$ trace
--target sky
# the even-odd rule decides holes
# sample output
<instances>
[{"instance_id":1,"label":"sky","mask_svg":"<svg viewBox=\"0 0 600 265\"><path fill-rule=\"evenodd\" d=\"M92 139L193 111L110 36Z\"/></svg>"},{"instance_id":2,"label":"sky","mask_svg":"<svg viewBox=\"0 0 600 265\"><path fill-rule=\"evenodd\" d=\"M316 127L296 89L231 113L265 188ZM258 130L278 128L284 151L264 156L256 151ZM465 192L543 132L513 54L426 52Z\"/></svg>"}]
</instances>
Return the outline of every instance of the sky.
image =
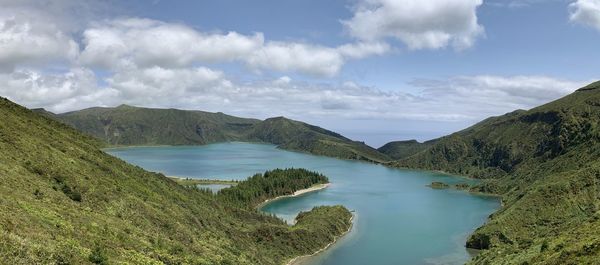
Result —
<instances>
[{"instance_id":1,"label":"sky","mask_svg":"<svg viewBox=\"0 0 600 265\"><path fill-rule=\"evenodd\" d=\"M97 106L116 106L122 104L148 107L202 110L263 119L268 117L283 116L321 126L376 147L393 140L416 139L422 141L445 135L464 128L490 116L500 115L518 109L529 109L564 96L600 77L600 0L278 0L235 1L229 0L178 1L142 0L121 1L17 0L0 0L0 95L30 108L42 108L59 113Z\"/></svg>"}]
</instances>

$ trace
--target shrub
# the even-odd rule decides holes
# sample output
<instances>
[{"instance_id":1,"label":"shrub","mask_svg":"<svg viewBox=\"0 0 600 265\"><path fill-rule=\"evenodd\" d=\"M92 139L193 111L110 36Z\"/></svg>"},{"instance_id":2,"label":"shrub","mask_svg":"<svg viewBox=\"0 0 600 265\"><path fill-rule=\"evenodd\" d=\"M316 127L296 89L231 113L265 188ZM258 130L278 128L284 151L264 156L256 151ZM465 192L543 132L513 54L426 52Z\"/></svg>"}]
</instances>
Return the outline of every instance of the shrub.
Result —
<instances>
[{"instance_id":1,"label":"shrub","mask_svg":"<svg viewBox=\"0 0 600 265\"><path fill-rule=\"evenodd\" d=\"M94 248L88 259L91 263L101 265L108 265L108 257L107 259L106 254L104 251L101 247L98 246Z\"/></svg>"}]
</instances>

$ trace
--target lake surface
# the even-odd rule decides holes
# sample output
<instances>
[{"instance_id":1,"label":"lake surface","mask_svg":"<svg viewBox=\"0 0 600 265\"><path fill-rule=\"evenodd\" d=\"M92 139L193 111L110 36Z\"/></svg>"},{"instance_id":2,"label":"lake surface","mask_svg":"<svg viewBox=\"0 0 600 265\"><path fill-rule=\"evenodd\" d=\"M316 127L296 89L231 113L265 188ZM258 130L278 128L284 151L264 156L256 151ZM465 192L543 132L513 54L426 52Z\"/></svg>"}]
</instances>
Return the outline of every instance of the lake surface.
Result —
<instances>
[{"instance_id":1,"label":"lake surface","mask_svg":"<svg viewBox=\"0 0 600 265\"><path fill-rule=\"evenodd\" d=\"M107 149L106 152L151 171L161 172L167 175L207 179L242 180L253 174L276 168L301 167L320 172L328 176L332 184L329 188L297 197L278 200L263 207L263 211L273 213L289 222L301 211L310 210L313 206L342 204L356 213L354 226L351 232L326 251L305 262L307 264L345 265L452 264L462 264L471 258L464 246L468 234L485 222L488 216L500 206L499 200L493 197L477 196L456 189L435 190L425 186L433 181L439 181L451 184L470 181L465 179L434 172L394 169L363 162L342 160L281 150L272 145L241 143L224 143L202 146L166 147L142 147Z\"/></svg>"}]
</instances>

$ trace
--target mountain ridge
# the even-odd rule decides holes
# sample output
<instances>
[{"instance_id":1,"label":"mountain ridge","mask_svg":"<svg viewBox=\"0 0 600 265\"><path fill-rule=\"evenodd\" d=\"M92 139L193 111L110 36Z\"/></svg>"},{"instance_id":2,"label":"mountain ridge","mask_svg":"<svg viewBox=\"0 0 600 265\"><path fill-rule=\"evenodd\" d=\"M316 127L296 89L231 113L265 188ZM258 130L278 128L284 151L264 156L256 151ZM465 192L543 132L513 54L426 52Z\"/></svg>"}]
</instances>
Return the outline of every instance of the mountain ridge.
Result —
<instances>
[{"instance_id":1,"label":"mountain ridge","mask_svg":"<svg viewBox=\"0 0 600 265\"><path fill-rule=\"evenodd\" d=\"M382 146L377 149L380 152L388 156L393 159L401 159L412 155L424 150L435 142L435 140L431 140L421 143L414 139L410 140L405 140L395 141L389 142Z\"/></svg>"},{"instance_id":2,"label":"mountain ridge","mask_svg":"<svg viewBox=\"0 0 600 265\"><path fill-rule=\"evenodd\" d=\"M96 107L59 114L50 113L46 111L38 110L40 113L68 124L81 131L103 140L110 145L122 146L137 145L200 145L220 142L237 141L257 142L274 144L283 149L346 159L364 160L379 163L389 161L388 157L362 142L354 141L339 134L320 127L282 117L275 117L264 120L241 118L219 112L215 113L193 110L146 108L124 105L111 108L103 107Z\"/></svg>"}]
</instances>

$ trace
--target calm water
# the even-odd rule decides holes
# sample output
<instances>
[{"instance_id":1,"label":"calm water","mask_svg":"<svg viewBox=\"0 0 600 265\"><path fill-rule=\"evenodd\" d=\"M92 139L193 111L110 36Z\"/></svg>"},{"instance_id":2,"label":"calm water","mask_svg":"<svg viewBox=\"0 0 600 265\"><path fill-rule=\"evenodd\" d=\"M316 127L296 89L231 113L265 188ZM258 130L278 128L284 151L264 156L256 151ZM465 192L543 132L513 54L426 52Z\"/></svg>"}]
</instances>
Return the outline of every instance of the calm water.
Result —
<instances>
[{"instance_id":1,"label":"calm water","mask_svg":"<svg viewBox=\"0 0 600 265\"><path fill-rule=\"evenodd\" d=\"M307 262L307 264L348 265L374 264L379 265L414 264L462 264L470 258L463 245L469 233L485 222L487 216L500 206L496 198L475 196L456 190L435 190L425 186L433 181L452 183L465 182L464 179L431 172L393 169L362 162L341 160L280 150L271 145L240 143L225 143L204 146L182 147L142 147L106 150L111 154L149 170L175 176L220 179L243 179L253 174L274 168L301 167L321 172L329 177L332 185L327 189L298 197L279 200L265 206L264 211L274 213L286 220L293 220L299 211L310 210L313 206L341 204L357 212L353 231L331 248Z\"/></svg>"}]
</instances>

